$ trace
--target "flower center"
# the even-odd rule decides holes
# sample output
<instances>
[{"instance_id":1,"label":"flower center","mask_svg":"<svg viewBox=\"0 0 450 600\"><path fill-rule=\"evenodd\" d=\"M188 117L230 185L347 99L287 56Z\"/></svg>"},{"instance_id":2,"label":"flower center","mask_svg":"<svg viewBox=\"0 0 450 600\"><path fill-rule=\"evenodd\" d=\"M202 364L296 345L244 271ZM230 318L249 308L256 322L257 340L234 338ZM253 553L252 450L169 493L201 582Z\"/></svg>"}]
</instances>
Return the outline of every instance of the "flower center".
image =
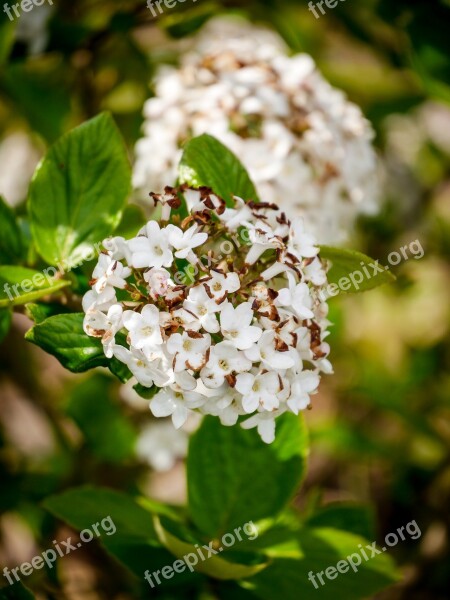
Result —
<instances>
[{"instance_id":1,"label":"flower center","mask_svg":"<svg viewBox=\"0 0 450 600\"><path fill-rule=\"evenodd\" d=\"M161 247L159 246L155 246L154 248L154 252L157 256L161 256L163 255L163 251Z\"/></svg>"},{"instance_id":2,"label":"flower center","mask_svg":"<svg viewBox=\"0 0 450 600\"><path fill-rule=\"evenodd\" d=\"M191 340L187 339L183 341L183 349L186 351L190 351L192 348L192 344Z\"/></svg>"},{"instance_id":3,"label":"flower center","mask_svg":"<svg viewBox=\"0 0 450 600\"><path fill-rule=\"evenodd\" d=\"M218 292L222 290L222 284L220 282L216 281L212 286L214 291Z\"/></svg>"},{"instance_id":4,"label":"flower center","mask_svg":"<svg viewBox=\"0 0 450 600\"><path fill-rule=\"evenodd\" d=\"M224 359L220 359L218 363L219 367L224 371L230 371L228 362Z\"/></svg>"},{"instance_id":5,"label":"flower center","mask_svg":"<svg viewBox=\"0 0 450 600\"><path fill-rule=\"evenodd\" d=\"M154 328L150 326L147 326L142 329L142 334L146 336L150 336L154 332Z\"/></svg>"}]
</instances>

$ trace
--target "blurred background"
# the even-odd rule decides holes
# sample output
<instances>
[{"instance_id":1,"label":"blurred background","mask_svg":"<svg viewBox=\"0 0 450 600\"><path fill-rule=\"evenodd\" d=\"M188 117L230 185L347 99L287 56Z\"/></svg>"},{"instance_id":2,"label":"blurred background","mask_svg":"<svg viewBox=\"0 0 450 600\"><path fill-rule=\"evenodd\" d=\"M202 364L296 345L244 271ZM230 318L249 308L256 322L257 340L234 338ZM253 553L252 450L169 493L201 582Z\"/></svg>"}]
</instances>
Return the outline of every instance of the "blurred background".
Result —
<instances>
[{"instance_id":1,"label":"blurred background","mask_svg":"<svg viewBox=\"0 0 450 600\"><path fill-rule=\"evenodd\" d=\"M384 600L443 600L450 597L450 377L449 373L450 281L450 123L449 2L442 0L345 0L316 19L305 1L271 0L183 2L154 19L144 1L55 0L52 7L48 2L12 22L0 11L0 194L23 215L29 181L40 156L61 134L104 109L112 112L129 147L130 157L141 133L143 103L152 93L153 76L161 63L175 64L189 37L215 15L236 13L279 32L293 52L309 52L325 77L360 107L375 129L383 188L382 208L377 216L361 218L349 244L386 264L388 254L418 239L426 253L419 261L413 258L394 268L397 283L363 294L330 300L332 362L336 375L325 378L307 417L311 439L309 474L296 502L306 514L311 506L336 501L355 501L370 505L379 539L415 519L423 536L391 548L404 576L402 582L377 596ZM14 315L14 326L0 346L0 565L17 566L65 534L39 504L45 496L78 484L93 483L146 494L173 504L185 502L184 464L189 430L176 434L170 424L152 422L146 401L102 372L76 377L65 372L55 360L22 340L31 323L26 315ZM45 598L132 598L132 582L93 544L66 558L48 580L38 571L29 585ZM138 215L130 212L130 232Z\"/></svg>"}]
</instances>

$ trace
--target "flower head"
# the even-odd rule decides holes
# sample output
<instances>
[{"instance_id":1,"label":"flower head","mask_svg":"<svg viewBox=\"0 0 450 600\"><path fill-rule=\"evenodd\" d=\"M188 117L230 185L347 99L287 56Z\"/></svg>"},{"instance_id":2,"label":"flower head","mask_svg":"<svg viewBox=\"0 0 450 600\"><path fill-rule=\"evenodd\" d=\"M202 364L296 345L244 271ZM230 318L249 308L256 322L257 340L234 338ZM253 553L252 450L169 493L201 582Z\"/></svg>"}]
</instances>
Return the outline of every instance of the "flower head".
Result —
<instances>
[{"instance_id":1,"label":"flower head","mask_svg":"<svg viewBox=\"0 0 450 600\"><path fill-rule=\"evenodd\" d=\"M241 425L246 428L256 427L265 442L270 443L274 439L276 418L286 412L297 414L310 405L310 398L317 390L321 374L332 370L328 357L330 349L325 340L329 323L321 287L326 284L326 271L317 246L302 225L292 221L274 205L235 198L235 206L225 208L225 202L210 190L182 186L169 189L173 198L185 197L188 215L183 221L173 210L159 222L151 221L132 240L107 240L83 303L85 313L84 327L87 334L101 339L105 354L123 363L139 384L155 391L150 407L155 417L171 417L175 427L180 428L192 412L216 416L226 426L235 425L240 417L249 417ZM153 195L155 202L168 206L166 196ZM223 257L224 240L232 247L231 253ZM186 258L186 271L176 271Z\"/></svg>"},{"instance_id":2,"label":"flower head","mask_svg":"<svg viewBox=\"0 0 450 600\"><path fill-rule=\"evenodd\" d=\"M281 38L267 30L236 21L221 18L211 20L194 41L192 51L182 55L180 68L163 66L157 75L155 96L147 101L144 108L144 136L137 144L134 171L134 186L145 198L149 189L163 189L169 175L174 181L182 144L189 137L208 133L216 137L233 151L247 168L261 197L304 218L308 232L314 234L320 243L331 244L346 239L357 215L377 213L379 201L379 181L376 155L372 145L374 132L358 107L347 100L344 94L330 85L320 73L311 57L305 54L290 56ZM232 218L224 211L231 231L249 218L247 206ZM313 256L311 238L303 236L301 254L305 259Z\"/></svg>"}]
</instances>

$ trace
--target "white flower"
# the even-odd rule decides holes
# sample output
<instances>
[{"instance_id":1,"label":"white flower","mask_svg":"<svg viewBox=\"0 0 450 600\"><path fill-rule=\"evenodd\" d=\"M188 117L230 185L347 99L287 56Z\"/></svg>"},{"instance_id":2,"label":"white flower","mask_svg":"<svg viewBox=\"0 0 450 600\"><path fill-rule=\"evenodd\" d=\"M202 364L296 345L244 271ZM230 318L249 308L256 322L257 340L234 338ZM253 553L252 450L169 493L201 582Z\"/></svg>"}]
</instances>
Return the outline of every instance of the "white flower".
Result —
<instances>
[{"instance_id":1,"label":"white flower","mask_svg":"<svg viewBox=\"0 0 450 600\"><path fill-rule=\"evenodd\" d=\"M324 286L327 281L327 277L326 272L321 262L318 258L314 258L311 262L307 263L303 268L303 271L308 281L310 281L313 285L318 286Z\"/></svg>"},{"instance_id":2,"label":"white flower","mask_svg":"<svg viewBox=\"0 0 450 600\"><path fill-rule=\"evenodd\" d=\"M171 275L166 269L158 268L153 268L148 271L144 273L144 278L148 285L150 294L153 299L157 300L159 296L164 296L170 288L168 287L173 287L173 283L171 280Z\"/></svg>"},{"instance_id":3,"label":"white flower","mask_svg":"<svg viewBox=\"0 0 450 600\"><path fill-rule=\"evenodd\" d=\"M215 314L220 308L215 301L209 297L203 284L190 289L187 300L183 304L184 308L189 314L193 314L198 320L198 326L210 333L217 333L221 327Z\"/></svg>"},{"instance_id":4,"label":"white flower","mask_svg":"<svg viewBox=\"0 0 450 600\"><path fill-rule=\"evenodd\" d=\"M132 255L130 264L135 268L155 268L170 267L173 262L173 256L169 246L167 233L163 229L161 230L159 224L155 221L150 221L146 226L144 230L145 235L141 235L129 241L128 245Z\"/></svg>"},{"instance_id":5,"label":"white flower","mask_svg":"<svg viewBox=\"0 0 450 600\"><path fill-rule=\"evenodd\" d=\"M115 260L120 261L125 259L128 264L132 263L131 262L131 253L128 246L128 242L122 237L118 236L103 240L103 245L108 252L109 255Z\"/></svg>"},{"instance_id":6,"label":"white flower","mask_svg":"<svg viewBox=\"0 0 450 600\"><path fill-rule=\"evenodd\" d=\"M257 413L242 423L241 426L244 429L251 429L256 427L258 432L262 439L267 444L271 444L275 439L275 420L280 414L279 410L271 413L264 412L262 413Z\"/></svg>"},{"instance_id":7,"label":"white flower","mask_svg":"<svg viewBox=\"0 0 450 600\"><path fill-rule=\"evenodd\" d=\"M173 225L169 225L165 228L168 235L169 243L176 249L175 256L181 259L188 259L190 263L195 263L198 259L192 250L197 247L204 244L208 238L208 233L197 233L198 226L195 224L186 231L183 232L179 227Z\"/></svg>"},{"instance_id":8,"label":"white flower","mask_svg":"<svg viewBox=\"0 0 450 600\"><path fill-rule=\"evenodd\" d=\"M113 349L114 356L121 362L127 365L140 384L149 388L153 386L162 387L168 385L174 381L173 373L168 368L162 368L163 361L162 357L152 360L145 356L143 352L133 347L129 350L121 346L116 345Z\"/></svg>"},{"instance_id":9,"label":"white flower","mask_svg":"<svg viewBox=\"0 0 450 600\"><path fill-rule=\"evenodd\" d=\"M185 369L200 369L205 362L205 355L211 344L211 339L209 335L194 334L194 332L185 332L182 334L176 333L171 336L167 343L167 349L169 353L175 356L175 364L174 369L176 373Z\"/></svg>"},{"instance_id":10,"label":"white flower","mask_svg":"<svg viewBox=\"0 0 450 600\"><path fill-rule=\"evenodd\" d=\"M105 354L107 358L112 358L115 341L115 335L123 326L123 310L121 305L116 304L110 307L106 315L98 310L91 310L85 315L83 326L85 332L89 335L95 337L100 337L102 342Z\"/></svg>"},{"instance_id":11,"label":"white flower","mask_svg":"<svg viewBox=\"0 0 450 600\"><path fill-rule=\"evenodd\" d=\"M312 297L308 285L302 282L297 284L292 274L288 273L289 288L284 288L279 290L279 294L275 301L275 306L291 307L300 319L309 319L314 317L314 314L312 310Z\"/></svg>"},{"instance_id":12,"label":"white flower","mask_svg":"<svg viewBox=\"0 0 450 600\"><path fill-rule=\"evenodd\" d=\"M240 395L225 385L209 391L215 393L215 395L210 395L209 398L202 408L202 412L205 414L215 416L219 418L223 426L232 426L236 424L240 415L245 413L244 412L241 407L239 396Z\"/></svg>"},{"instance_id":13,"label":"white flower","mask_svg":"<svg viewBox=\"0 0 450 600\"><path fill-rule=\"evenodd\" d=\"M291 223L289 242L286 249L295 256L300 259L303 257L310 258L317 256L319 249L315 244L315 238L305 232L304 219L296 219Z\"/></svg>"},{"instance_id":14,"label":"white flower","mask_svg":"<svg viewBox=\"0 0 450 600\"><path fill-rule=\"evenodd\" d=\"M225 274L212 270L210 279L204 283L207 292L210 298L214 298L217 303L221 303L230 293L234 293L240 289L240 283L239 276L233 272Z\"/></svg>"},{"instance_id":15,"label":"white flower","mask_svg":"<svg viewBox=\"0 0 450 600\"><path fill-rule=\"evenodd\" d=\"M140 433L136 445L136 453L139 458L147 463L155 470L159 472L165 472L171 470L175 465L178 459L182 459L187 455L188 441L188 434L183 430L175 429L169 420L147 424Z\"/></svg>"},{"instance_id":16,"label":"white flower","mask_svg":"<svg viewBox=\"0 0 450 600\"><path fill-rule=\"evenodd\" d=\"M200 376L205 386L211 388L217 388L224 384L225 378L235 372L237 373L251 369L251 361L247 360L245 356L234 347L229 341L225 342L221 342L211 347L209 359L206 365L201 371Z\"/></svg>"},{"instance_id":17,"label":"white flower","mask_svg":"<svg viewBox=\"0 0 450 600\"><path fill-rule=\"evenodd\" d=\"M257 344L253 346L248 350L244 351L245 356L252 361L261 361L267 369L284 370L293 367L295 362L288 348L284 351L278 351L275 345L277 338L274 331L264 331Z\"/></svg>"},{"instance_id":18,"label":"white flower","mask_svg":"<svg viewBox=\"0 0 450 600\"><path fill-rule=\"evenodd\" d=\"M206 399L196 392L185 392L166 388L157 393L150 403L150 409L155 417L166 417L171 416L174 427L177 429L181 428L185 423L191 410L202 406Z\"/></svg>"},{"instance_id":19,"label":"white flower","mask_svg":"<svg viewBox=\"0 0 450 600\"><path fill-rule=\"evenodd\" d=\"M252 218L252 211L242 198L234 197L235 203L235 208L226 208L220 218L226 225L227 229L234 231L240 227L245 222L249 222Z\"/></svg>"},{"instance_id":20,"label":"white flower","mask_svg":"<svg viewBox=\"0 0 450 600\"><path fill-rule=\"evenodd\" d=\"M282 243L281 239L277 237L271 227L262 221L258 221L253 225L248 224L249 235L249 239L251 243L251 246L246 258L246 263L249 265L253 265L261 256L266 250L271 249L282 248Z\"/></svg>"},{"instance_id":21,"label":"white flower","mask_svg":"<svg viewBox=\"0 0 450 600\"><path fill-rule=\"evenodd\" d=\"M268 411L276 409L279 405L277 394L280 390L280 378L275 372L271 371L255 375L251 373L242 373L237 375L236 382L236 390L241 393L243 397L242 402L243 407L246 413L252 413L260 407Z\"/></svg>"},{"instance_id":22,"label":"white flower","mask_svg":"<svg viewBox=\"0 0 450 600\"><path fill-rule=\"evenodd\" d=\"M229 340L238 350L248 350L255 343L259 340L262 334L262 329L252 325L254 315L251 303L245 302L234 308L229 302L223 307L220 314L221 328L222 333L225 339Z\"/></svg>"},{"instance_id":23,"label":"white flower","mask_svg":"<svg viewBox=\"0 0 450 600\"><path fill-rule=\"evenodd\" d=\"M107 286L114 288L124 289L127 284L126 280L131 274L131 269L125 267L118 261L110 257L109 255L101 253L98 258L98 262L93 272L93 288L99 295L103 292Z\"/></svg>"},{"instance_id":24,"label":"white flower","mask_svg":"<svg viewBox=\"0 0 450 600\"><path fill-rule=\"evenodd\" d=\"M308 407L310 403L310 394L316 392L320 382L320 377L315 371L303 371L303 372L291 375L290 392L290 396L286 403L292 411L296 414Z\"/></svg>"},{"instance_id":25,"label":"white flower","mask_svg":"<svg viewBox=\"0 0 450 600\"><path fill-rule=\"evenodd\" d=\"M89 290L84 296L82 300L82 304L83 310L86 313L91 310L108 311L110 307L114 305L117 301L116 297L116 293L114 287L106 286L104 290L100 294L94 290Z\"/></svg>"},{"instance_id":26,"label":"white flower","mask_svg":"<svg viewBox=\"0 0 450 600\"><path fill-rule=\"evenodd\" d=\"M150 304L144 307L140 313L132 311L125 311L123 318L123 323L128 332L128 337L130 344L137 349L143 351L150 359L154 352L159 353L159 347L163 342L160 327L160 317L158 308Z\"/></svg>"}]
</instances>

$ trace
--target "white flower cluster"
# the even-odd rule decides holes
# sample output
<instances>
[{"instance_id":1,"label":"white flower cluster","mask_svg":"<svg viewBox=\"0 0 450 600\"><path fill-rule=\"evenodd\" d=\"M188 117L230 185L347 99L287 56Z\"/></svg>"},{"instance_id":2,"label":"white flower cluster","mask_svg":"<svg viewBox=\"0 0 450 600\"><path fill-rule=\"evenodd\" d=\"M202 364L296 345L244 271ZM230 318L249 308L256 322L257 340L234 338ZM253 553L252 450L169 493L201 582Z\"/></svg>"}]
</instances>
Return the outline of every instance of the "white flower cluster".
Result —
<instances>
[{"instance_id":1,"label":"white flower cluster","mask_svg":"<svg viewBox=\"0 0 450 600\"><path fill-rule=\"evenodd\" d=\"M117 238L106 240L91 282L92 288L83 299L85 333L101 339L106 356L123 362L143 387L157 388L149 406L155 417L171 416L175 427L182 427L191 411L217 416L224 425L235 425L240 417L250 417L241 424L245 428L256 427L265 442L270 443L275 437L275 418L287 411L297 414L310 405L310 395L317 390L321 372L329 373L333 370L328 360L329 346L324 341L327 334L327 307L319 294L328 281L312 237L305 233L302 220L291 221L273 204L246 202L236 196L234 208L227 207L224 201L206 188L182 188L166 188L163 194L152 194L156 204L162 205L161 221L149 221L134 239Z\"/></svg>"},{"instance_id":2,"label":"white flower cluster","mask_svg":"<svg viewBox=\"0 0 450 600\"><path fill-rule=\"evenodd\" d=\"M274 33L246 25L231 24L221 19L210 23L197 41L194 51L182 55L180 68L163 67L157 76L155 94L145 105L144 137L137 142L134 172L134 186L145 198L151 189L161 190L169 172L175 181L182 144L192 136L208 133L216 137L234 152L249 171L261 197L278 204L283 210L302 216L308 229L320 243L337 243L346 240L358 213L375 213L378 206L379 187L376 155L372 146L373 130L357 106L347 100L344 94L331 86L321 75L309 55L301 54L289 57L281 39Z\"/></svg>"}]
</instances>

